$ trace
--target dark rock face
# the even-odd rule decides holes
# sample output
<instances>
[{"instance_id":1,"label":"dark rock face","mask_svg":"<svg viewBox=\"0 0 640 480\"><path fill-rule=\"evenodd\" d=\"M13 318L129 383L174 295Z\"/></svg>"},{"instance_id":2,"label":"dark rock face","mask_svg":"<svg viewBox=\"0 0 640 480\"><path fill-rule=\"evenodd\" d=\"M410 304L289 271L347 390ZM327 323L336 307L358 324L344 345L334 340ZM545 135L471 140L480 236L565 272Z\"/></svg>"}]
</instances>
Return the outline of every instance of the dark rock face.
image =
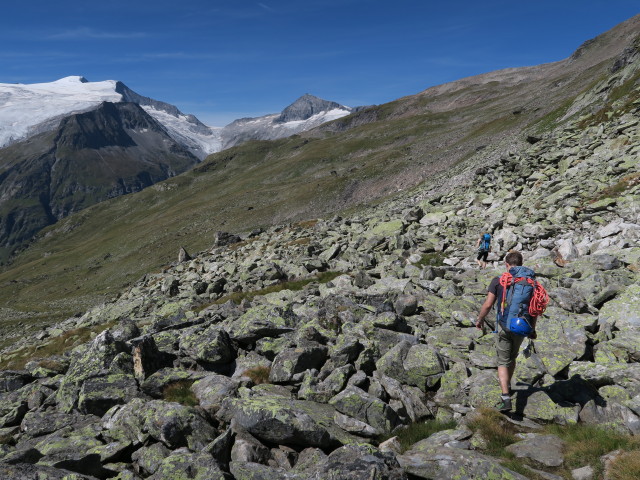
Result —
<instances>
[{"instance_id":1,"label":"dark rock face","mask_svg":"<svg viewBox=\"0 0 640 480\"><path fill-rule=\"evenodd\" d=\"M339 103L324 100L309 94L305 94L283 110L281 114L276 121L281 123L300 120L305 120L318 113L339 108L344 108Z\"/></svg>"},{"instance_id":2,"label":"dark rock face","mask_svg":"<svg viewBox=\"0 0 640 480\"><path fill-rule=\"evenodd\" d=\"M137 105L132 103L111 103L105 102L95 110L70 116L62 120L57 130L35 136L0 150L0 190L5 193L0 200L0 260L43 228L72 213L109 198L138 191L162 180L183 172L199 162L194 156L170 137L162 126Z\"/></svg>"}]
</instances>

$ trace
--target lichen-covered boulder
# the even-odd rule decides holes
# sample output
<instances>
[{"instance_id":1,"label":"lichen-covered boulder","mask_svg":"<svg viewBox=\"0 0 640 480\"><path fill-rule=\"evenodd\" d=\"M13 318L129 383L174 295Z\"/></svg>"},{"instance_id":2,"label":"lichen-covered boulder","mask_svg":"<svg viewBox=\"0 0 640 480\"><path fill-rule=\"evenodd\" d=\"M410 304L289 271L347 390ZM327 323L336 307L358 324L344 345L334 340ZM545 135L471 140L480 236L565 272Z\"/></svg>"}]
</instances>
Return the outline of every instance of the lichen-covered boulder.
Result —
<instances>
[{"instance_id":1,"label":"lichen-covered boulder","mask_svg":"<svg viewBox=\"0 0 640 480\"><path fill-rule=\"evenodd\" d=\"M132 462L138 472L143 474L150 475L154 474L159 468L163 461L172 452L163 444L158 442L141 448L135 451L131 456Z\"/></svg>"},{"instance_id":2,"label":"lichen-covered boulder","mask_svg":"<svg viewBox=\"0 0 640 480\"><path fill-rule=\"evenodd\" d=\"M531 433L520 435L524 439L507 446L506 450L514 454L516 458L528 458L533 460L542 467L560 467L564 462L563 450L565 442L555 435L544 435Z\"/></svg>"},{"instance_id":3,"label":"lichen-covered boulder","mask_svg":"<svg viewBox=\"0 0 640 480\"><path fill-rule=\"evenodd\" d=\"M80 415L77 413L68 414L54 411L34 411L26 414L20 426L21 431L32 437L37 437L58 431L66 427L70 427L74 430L79 430L92 424L99 425L101 421L100 418L94 415Z\"/></svg>"},{"instance_id":4,"label":"lichen-covered boulder","mask_svg":"<svg viewBox=\"0 0 640 480\"><path fill-rule=\"evenodd\" d=\"M224 325L232 338L242 344L248 344L253 343L262 338L267 337L275 337L283 333L292 331L297 322L297 317L289 310L269 305L258 305L251 308L238 318L225 322Z\"/></svg>"},{"instance_id":5,"label":"lichen-covered boulder","mask_svg":"<svg viewBox=\"0 0 640 480\"><path fill-rule=\"evenodd\" d=\"M209 454L202 452L191 452L185 449L180 449L173 452L163 460L156 472L148 478L152 480L231 480L230 476L222 470L214 458Z\"/></svg>"},{"instance_id":6,"label":"lichen-covered boulder","mask_svg":"<svg viewBox=\"0 0 640 480\"><path fill-rule=\"evenodd\" d=\"M319 344L318 346L300 347L284 350L275 357L271 367L269 378L271 382L281 383L293 380L295 376L309 369L319 369L324 363L326 359L328 348Z\"/></svg>"},{"instance_id":7,"label":"lichen-covered boulder","mask_svg":"<svg viewBox=\"0 0 640 480\"><path fill-rule=\"evenodd\" d=\"M505 480L526 480L528 478L501 465L498 460L476 451L444 447L440 447L434 450L419 451L412 449L396 458L404 471L416 478L435 480L447 480L454 479L467 480L480 479Z\"/></svg>"},{"instance_id":8,"label":"lichen-covered boulder","mask_svg":"<svg viewBox=\"0 0 640 480\"><path fill-rule=\"evenodd\" d=\"M101 416L109 410L112 406L126 403L141 394L136 381L132 375L118 374L87 379L82 385L79 393L78 404L78 410L84 414L92 414Z\"/></svg>"},{"instance_id":9,"label":"lichen-covered boulder","mask_svg":"<svg viewBox=\"0 0 640 480\"><path fill-rule=\"evenodd\" d=\"M629 328L637 330L640 330L640 285L636 284L627 287L612 300L605 303L599 311L599 320L614 325L619 329L625 329Z\"/></svg>"},{"instance_id":10,"label":"lichen-covered boulder","mask_svg":"<svg viewBox=\"0 0 640 480\"><path fill-rule=\"evenodd\" d=\"M191 390L198 400L199 405L210 413L215 413L220 407L224 399L235 396L239 385L237 382L225 376L216 374L210 374L205 377L197 381L191 386Z\"/></svg>"},{"instance_id":11,"label":"lichen-covered boulder","mask_svg":"<svg viewBox=\"0 0 640 480\"><path fill-rule=\"evenodd\" d=\"M310 465L302 471L306 476L302 477L309 480L340 480L344 479L355 480L407 480L406 475L392 454L384 453L371 445L349 445L336 449L327 456ZM296 468L296 472L301 471Z\"/></svg>"},{"instance_id":12,"label":"lichen-covered boulder","mask_svg":"<svg viewBox=\"0 0 640 480\"><path fill-rule=\"evenodd\" d=\"M390 432L396 426L400 423L399 419L395 411L386 403L355 386L350 386L330 400L329 404L333 405L337 411L354 418L374 427L378 433Z\"/></svg>"},{"instance_id":13,"label":"lichen-covered boulder","mask_svg":"<svg viewBox=\"0 0 640 480\"><path fill-rule=\"evenodd\" d=\"M97 480L97 477L73 472L65 469L52 467L44 465L34 465L27 463L21 463L13 465L0 463L0 477L4 480L93 480Z\"/></svg>"},{"instance_id":14,"label":"lichen-covered boulder","mask_svg":"<svg viewBox=\"0 0 640 480\"><path fill-rule=\"evenodd\" d=\"M266 396L235 399L226 399L216 416L227 422L234 420L239 425L261 441L283 445L290 445L313 446L322 448L336 446L356 441L355 438L336 426L333 419L335 410L332 406L313 402L289 399L281 397Z\"/></svg>"},{"instance_id":15,"label":"lichen-covered boulder","mask_svg":"<svg viewBox=\"0 0 640 480\"><path fill-rule=\"evenodd\" d=\"M90 378L106 375L111 364L118 354L129 351L125 344L114 339L114 338L108 329L100 334L89 344L73 351L70 366L60 385L56 397L60 410L67 413L73 410L77 404L79 392L83 382Z\"/></svg>"},{"instance_id":16,"label":"lichen-covered boulder","mask_svg":"<svg viewBox=\"0 0 640 480\"><path fill-rule=\"evenodd\" d=\"M376 363L377 370L383 374L407 384L416 386L424 391L434 386L445 372L445 361L431 346L423 344L412 345L408 342L400 342L379 359Z\"/></svg>"},{"instance_id":17,"label":"lichen-covered boulder","mask_svg":"<svg viewBox=\"0 0 640 480\"><path fill-rule=\"evenodd\" d=\"M200 362L211 365L217 365L226 364L232 361L236 356L235 351L228 333L217 325L213 325L203 330L199 329L191 329L182 336L180 340L180 351L182 355L192 358Z\"/></svg>"},{"instance_id":18,"label":"lichen-covered boulder","mask_svg":"<svg viewBox=\"0 0 640 480\"><path fill-rule=\"evenodd\" d=\"M199 450L216 437L215 430L196 409L171 402L166 402L158 400L146 401L136 398L125 405L113 407L103 418L103 426L108 432L107 436L115 440L129 440L135 445L139 445L151 438L162 442L171 449L187 446L193 450Z\"/></svg>"}]
</instances>

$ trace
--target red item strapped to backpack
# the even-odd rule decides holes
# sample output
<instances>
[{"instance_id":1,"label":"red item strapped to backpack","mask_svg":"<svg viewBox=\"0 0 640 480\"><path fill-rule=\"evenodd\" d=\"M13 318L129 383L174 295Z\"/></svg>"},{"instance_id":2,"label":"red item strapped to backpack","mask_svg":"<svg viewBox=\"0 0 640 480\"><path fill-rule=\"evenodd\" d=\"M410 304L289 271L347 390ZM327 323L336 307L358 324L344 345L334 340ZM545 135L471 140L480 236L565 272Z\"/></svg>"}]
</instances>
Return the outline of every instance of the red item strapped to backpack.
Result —
<instances>
[{"instance_id":1,"label":"red item strapped to backpack","mask_svg":"<svg viewBox=\"0 0 640 480\"><path fill-rule=\"evenodd\" d=\"M504 272L499 280L499 283L502 287L502 296L501 303L503 310L506 305L506 296L508 287L520 281L526 281L533 286L533 293L530 300L528 313L533 317L537 317L543 313L548 305L549 299L548 293L540 283L530 278L522 277L518 277L514 278L509 272Z\"/></svg>"}]
</instances>

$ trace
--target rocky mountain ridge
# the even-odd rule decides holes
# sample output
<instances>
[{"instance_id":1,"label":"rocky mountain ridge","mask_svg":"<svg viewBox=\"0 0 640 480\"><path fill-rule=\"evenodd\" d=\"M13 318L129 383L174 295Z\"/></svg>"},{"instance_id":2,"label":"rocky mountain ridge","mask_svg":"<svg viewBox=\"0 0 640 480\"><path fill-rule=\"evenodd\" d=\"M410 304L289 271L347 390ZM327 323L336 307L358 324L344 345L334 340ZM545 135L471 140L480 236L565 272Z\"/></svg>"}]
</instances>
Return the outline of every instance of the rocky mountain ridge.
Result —
<instances>
[{"instance_id":1,"label":"rocky mountain ridge","mask_svg":"<svg viewBox=\"0 0 640 480\"><path fill-rule=\"evenodd\" d=\"M104 200L137 191L187 170L198 163L198 159L169 136L163 127L135 103L104 103L94 110L62 119L57 130L37 135L26 141L0 150L0 188L3 194L0 200L0 259L4 261L17 248L43 228L77 211Z\"/></svg>"},{"instance_id":2,"label":"rocky mountain ridge","mask_svg":"<svg viewBox=\"0 0 640 480\"><path fill-rule=\"evenodd\" d=\"M544 423L596 425L633 435L640 433L640 216L640 87L635 83L627 94L595 114L533 141L528 149L512 152L457 179L444 191L425 187L353 214L259 229L242 236L218 232L212 248L192 256L181 250L178 262L157 273L149 273L113 301L39 333L40 347L79 342L70 353L28 362L23 370L3 372L1 470L6 478L205 478L361 479L564 478L561 440L535 432ZM518 248L550 293L552 303L539 322L534 354L518 356L514 408L531 431L515 445L528 474L517 473L483 452L483 438L469 427L480 408L494 403L499 393L492 333L475 329L475 319L491 277L500 273L503 253ZM393 441L382 442L379 437L425 419L454 420L457 426L402 449ZM485 230L495 237L490 270L474 267L475 240ZM180 385L195 399L196 407L168 401L169 390ZM88 344L81 341L79 330L108 326ZM2 362L18 361L23 352L4 350ZM556 445L552 454L540 454L542 445Z\"/></svg>"}]
</instances>

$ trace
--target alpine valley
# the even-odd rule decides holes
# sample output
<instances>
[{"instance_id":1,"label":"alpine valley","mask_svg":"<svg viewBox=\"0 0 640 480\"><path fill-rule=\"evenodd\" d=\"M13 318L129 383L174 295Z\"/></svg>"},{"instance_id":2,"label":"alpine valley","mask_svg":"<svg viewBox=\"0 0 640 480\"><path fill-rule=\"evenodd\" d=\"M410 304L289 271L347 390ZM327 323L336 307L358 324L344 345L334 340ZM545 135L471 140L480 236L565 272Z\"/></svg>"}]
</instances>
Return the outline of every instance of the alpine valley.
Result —
<instances>
[{"instance_id":1,"label":"alpine valley","mask_svg":"<svg viewBox=\"0 0 640 480\"><path fill-rule=\"evenodd\" d=\"M279 114L237 121L221 129L212 129L168 105L136 95L118 82L89 83L76 76L40 86L1 86L3 132L0 211L7 264L0 275L1 328L0 379L0 477L8 479L280 479L303 480L588 479L627 480L640 476L640 89L640 14L580 46L571 57L554 63L492 72L431 88L383 105L352 109L306 95ZM490 409L499 395L493 330L474 325L490 280L503 271L502 257L510 249L518 249L550 294L550 304L537 323L537 341L518 357L512 388L514 411L505 416ZM482 232L491 232L494 244L486 270L475 266L476 241ZM39 94L52 99L46 112Z\"/></svg>"},{"instance_id":2,"label":"alpine valley","mask_svg":"<svg viewBox=\"0 0 640 480\"><path fill-rule=\"evenodd\" d=\"M39 231L72 213L107 199L137 191L190 169L208 155L252 139L274 139L289 136L350 113L353 109L306 94L279 114L237 120L222 129L205 126L195 116L182 114L175 106L139 95L118 81L89 82L82 77L67 77L51 83L26 85L0 84L0 189L3 193L0 202L0 261L6 261L12 252L26 243Z\"/></svg>"}]
</instances>

